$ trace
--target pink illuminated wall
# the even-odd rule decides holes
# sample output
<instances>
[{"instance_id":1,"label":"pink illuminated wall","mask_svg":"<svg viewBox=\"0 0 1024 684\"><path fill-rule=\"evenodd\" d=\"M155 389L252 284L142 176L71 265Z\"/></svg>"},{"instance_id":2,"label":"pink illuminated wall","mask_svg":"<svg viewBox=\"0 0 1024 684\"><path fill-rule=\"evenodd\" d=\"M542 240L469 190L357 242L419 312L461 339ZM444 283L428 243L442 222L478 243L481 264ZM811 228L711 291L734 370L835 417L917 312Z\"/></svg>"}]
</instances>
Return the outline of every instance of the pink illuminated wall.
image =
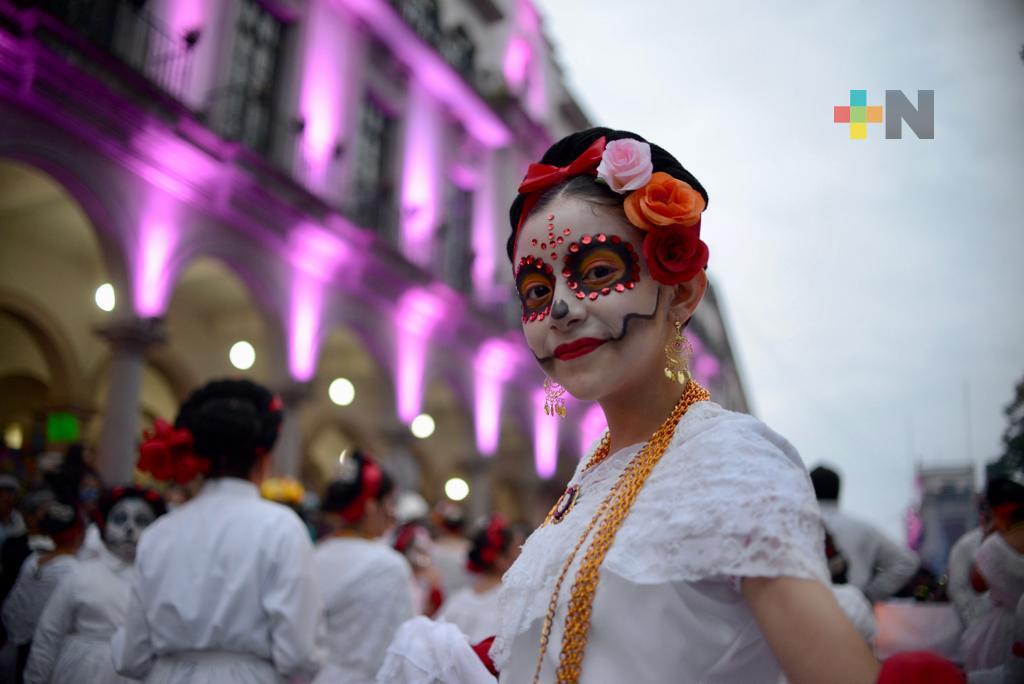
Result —
<instances>
[{"instance_id":1,"label":"pink illuminated wall","mask_svg":"<svg viewBox=\"0 0 1024 684\"><path fill-rule=\"evenodd\" d=\"M444 311L444 302L434 293L424 288L414 288L402 295L395 310L396 340L396 399L398 416L404 423L409 423L421 412L425 374L425 364L431 336Z\"/></svg>"},{"instance_id":2,"label":"pink illuminated wall","mask_svg":"<svg viewBox=\"0 0 1024 684\"><path fill-rule=\"evenodd\" d=\"M157 187L150 187L140 207L137 239L133 256L131 260L134 310L140 317L151 317L160 316L165 312L173 285L173 263L178 246L181 240L178 209L175 199Z\"/></svg>"},{"instance_id":3,"label":"pink illuminated wall","mask_svg":"<svg viewBox=\"0 0 1024 684\"><path fill-rule=\"evenodd\" d=\"M693 333L686 333L693 349L693 356L690 362L691 371L693 376L698 382L706 387L720 374L720 363L716 357L704 348L705 346L700 338Z\"/></svg>"},{"instance_id":4,"label":"pink illuminated wall","mask_svg":"<svg viewBox=\"0 0 1024 684\"><path fill-rule=\"evenodd\" d=\"M540 31L540 20L536 10L530 0L516 0L514 22L506 44L502 62L503 74L510 91L523 97L526 110L535 120L542 121L547 115L547 78L543 37Z\"/></svg>"},{"instance_id":5,"label":"pink illuminated wall","mask_svg":"<svg viewBox=\"0 0 1024 684\"><path fill-rule=\"evenodd\" d=\"M496 235L501 232L499 227L504 225L496 214L496 166L494 152L486 151L479 173L478 182L474 193L472 223L472 238L473 252L472 279L475 291L482 300L490 300L495 298L495 277L497 265L498 246L496 244Z\"/></svg>"},{"instance_id":6,"label":"pink illuminated wall","mask_svg":"<svg viewBox=\"0 0 1024 684\"><path fill-rule=\"evenodd\" d=\"M338 267L350 260L351 250L339 237L314 224L303 224L294 228L289 238L289 259L293 268L288 323L288 360L290 373L294 379L304 383L314 376L321 337L321 321L325 290Z\"/></svg>"},{"instance_id":7,"label":"pink illuminated wall","mask_svg":"<svg viewBox=\"0 0 1024 684\"><path fill-rule=\"evenodd\" d=\"M600 439L607 428L607 423L604 412L600 405L595 403L589 406L584 413L579 425L580 441L580 451L581 457L587 456L590 449L598 439Z\"/></svg>"},{"instance_id":8,"label":"pink illuminated wall","mask_svg":"<svg viewBox=\"0 0 1024 684\"><path fill-rule=\"evenodd\" d=\"M497 449L500 437L502 398L504 382L510 378L515 358L513 351L503 339L492 339L484 342L479 349L474 360L475 377L474 418L477 449L485 457L493 455Z\"/></svg>"},{"instance_id":9,"label":"pink illuminated wall","mask_svg":"<svg viewBox=\"0 0 1024 684\"><path fill-rule=\"evenodd\" d=\"M410 91L404 140L404 155L400 204L403 245L406 257L411 261L425 267L429 265L432 239L439 220L442 186L442 143L444 131L441 112L437 102L423 87L413 84Z\"/></svg>"},{"instance_id":10,"label":"pink illuminated wall","mask_svg":"<svg viewBox=\"0 0 1024 684\"><path fill-rule=\"evenodd\" d=\"M533 397L534 407L534 448L535 468L538 475L543 479L550 479L554 474L557 467L558 445L559 418L547 415L544 410L545 396L543 388L534 393Z\"/></svg>"},{"instance_id":11,"label":"pink illuminated wall","mask_svg":"<svg viewBox=\"0 0 1024 684\"><path fill-rule=\"evenodd\" d=\"M338 161L335 156L336 147L350 139L350 124L359 99L355 92L362 84L359 74L361 66L363 40L356 30L343 19L327 0L314 0L309 4L307 20L305 24L303 68L299 96L299 114L304 124L297 151L307 184L314 190L328 190L332 177L332 167Z\"/></svg>"}]
</instances>

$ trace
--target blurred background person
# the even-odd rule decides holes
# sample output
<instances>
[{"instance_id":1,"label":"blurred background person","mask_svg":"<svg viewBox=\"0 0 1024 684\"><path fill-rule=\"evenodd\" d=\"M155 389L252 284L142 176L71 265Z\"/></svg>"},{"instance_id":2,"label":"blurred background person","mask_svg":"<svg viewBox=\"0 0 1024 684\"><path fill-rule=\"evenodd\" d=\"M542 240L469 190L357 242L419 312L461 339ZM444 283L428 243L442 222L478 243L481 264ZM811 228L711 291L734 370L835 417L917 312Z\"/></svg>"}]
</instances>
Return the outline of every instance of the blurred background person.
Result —
<instances>
[{"instance_id":1,"label":"blurred background person","mask_svg":"<svg viewBox=\"0 0 1024 684\"><path fill-rule=\"evenodd\" d=\"M398 526L393 533L392 547L403 555L411 568L413 576L413 587L417 613L431 617L435 615L443 603L445 597L442 577L432 559L432 549L433 543L428 526L421 521L411 521Z\"/></svg>"},{"instance_id":2,"label":"blurred background person","mask_svg":"<svg viewBox=\"0 0 1024 684\"><path fill-rule=\"evenodd\" d=\"M82 682L93 684L119 684L131 681L115 674L111 657L110 641L117 628L123 624L131 590L131 577L137 544L143 530L167 511L163 500L155 491L130 487L118 487L106 494L97 510L97 519L102 532L102 546L97 555L79 563L61 581L43 611L35 630L25 674L26 684L71 684Z\"/></svg>"},{"instance_id":3,"label":"blurred background person","mask_svg":"<svg viewBox=\"0 0 1024 684\"><path fill-rule=\"evenodd\" d=\"M449 596L470 584L471 578L466 566L466 557L470 550L470 542L465 536L465 513L462 507L450 501L442 501L433 508L432 521L436 534L432 548L433 560L442 578L444 593Z\"/></svg>"},{"instance_id":4,"label":"blurred background person","mask_svg":"<svg viewBox=\"0 0 1024 684\"><path fill-rule=\"evenodd\" d=\"M809 473L825 524L848 563L848 582L862 591L871 602L884 600L897 592L913 577L919 566L919 560L912 550L903 547L890 539L881 531L868 523L841 512L838 506L841 484L841 478L837 472L824 466L818 466Z\"/></svg>"},{"instance_id":5,"label":"blurred background person","mask_svg":"<svg viewBox=\"0 0 1024 684\"><path fill-rule=\"evenodd\" d=\"M447 598L438 614L438 619L454 623L474 643L497 634L499 617L498 596L502 577L518 556L526 535L520 530L512 526L499 514L494 514L484 521L473 534L465 565L472 576L471 585L458 590Z\"/></svg>"},{"instance_id":6,"label":"blurred background person","mask_svg":"<svg viewBox=\"0 0 1024 684\"><path fill-rule=\"evenodd\" d=\"M982 543L976 555L970 581L977 592L989 591L990 605L987 611L976 618L964 632L962 643L967 671L999 667L1009 660L1013 645L1014 613L1024 593L1024 462L1018 460L1011 468L990 480L986 490L986 498L991 511L994 530Z\"/></svg>"},{"instance_id":7,"label":"blurred background person","mask_svg":"<svg viewBox=\"0 0 1024 684\"><path fill-rule=\"evenodd\" d=\"M62 579L76 568L79 562L75 556L82 543L84 532L84 524L80 515L72 506L54 501L46 505L39 519L39 530L53 541L53 550L32 553L21 566L18 578L3 604L2 619L9 643L18 648L15 681L20 683L31 647L31 642L41 613Z\"/></svg>"},{"instance_id":8,"label":"blurred background person","mask_svg":"<svg viewBox=\"0 0 1024 684\"><path fill-rule=\"evenodd\" d=\"M334 684L360 684L372 682L385 657L386 650L400 625L416 613L411 569L403 556L389 546L383 537L393 525L395 496L393 480L374 459L359 451L347 455L341 464L339 477L328 485L321 504L321 523L327 532L314 553L315 576L324 600L326 618L325 663L316 681Z\"/></svg>"},{"instance_id":9,"label":"blurred background person","mask_svg":"<svg viewBox=\"0 0 1024 684\"><path fill-rule=\"evenodd\" d=\"M950 550L947 572L948 576L947 593L952 602L963 627L967 628L977 617L987 612L990 606L988 592L977 592L971 582L971 573L977 552L985 538L993 531L991 513L984 494L978 497L979 526L970 530L960 537Z\"/></svg>"},{"instance_id":10,"label":"blurred background person","mask_svg":"<svg viewBox=\"0 0 1024 684\"><path fill-rule=\"evenodd\" d=\"M24 534L26 529L24 519L16 508L18 498L21 488L21 483L17 478L11 475L0 475L0 548L8 537L14 537Z\"/></svg>"},{"instance_id":11,"label":"blurred background person","mask_svg":"<svg viewBox=\"0 0 1024 684\"><path fill-rule=\"evenodd\" d=\"M140 449L139 467L160 479L175 477L181 484L203 476L201 492L147 529L138 546L132 590L124 624L111 639L115 670L123 676L155 682L279 684L295 677L313 676L319 667L316 631L322 627L322 605L313 577L312 544L301 520L289 508L261 499L258 487L265 478L281 419L282 402L264 387L245 380L217 380L198 389L181 406L174 427L159 421Z\"/></svg>"}]
</instances>

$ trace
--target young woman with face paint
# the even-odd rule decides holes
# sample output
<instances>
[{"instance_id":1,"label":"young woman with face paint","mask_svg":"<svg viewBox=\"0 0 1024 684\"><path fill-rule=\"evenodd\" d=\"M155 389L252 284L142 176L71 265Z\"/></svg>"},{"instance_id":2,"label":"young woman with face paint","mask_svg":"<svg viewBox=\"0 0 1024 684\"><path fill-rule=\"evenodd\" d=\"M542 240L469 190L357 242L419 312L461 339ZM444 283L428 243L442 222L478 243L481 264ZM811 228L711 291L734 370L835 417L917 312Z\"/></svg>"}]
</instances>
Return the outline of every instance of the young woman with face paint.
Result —
<instances>
[{"instance_id":1,"label":"young woman with face paint","mask_svg":"<svg viewBox=\"0 0 1024 684\"><path fill-rule=\"evenodd\" d=\"M26 684L71 684L79 682L102 684L120 684L132 681L115 674L111 658L110 639L124 620L131 590L130 584L136 546L142 531L166 510L163 501L156 491L120 486L106 493L99 504L97 525L102 531L103 543L95 557L80 562L60 583L39 619L25 675Z\"/></svg>"},{"instance_id":2,"label":"young woman with face paint","mask_svg":"<svg viewBox=\"0 0 1024 684\"><path fill-rule=\"evenodd\" d=\"M281 418L281 401L260 385L244 380L211 381L184 402L173 427L159 422L141 446L139 467L159 478L186 483L199 476L205 478L198 495L157 521L140 537L135 560L135 575L124 624L112 639L113 663L120 675L151 682L278 684L316 673L320 660L315 637L322 626L322 609L312 572L312 545L301 519L289 508L260 498L259 487L266 474Z\"/></svg>"},{"instance_id":3,"label":"young woman with face paint","mask_svg":"<svg viewBox=\"0 0 1024 684\"><path fill-rule=\"evenodd\" d=\"M823 529L813 490L800 457L787 441L752 416L726 411L681 369L681 334L706 292L708 251L700 235L708 195L697 179L667 152L632 133L602 128L575 133L552 145L539 164L531 164L510 211L511 234L508 244L527 344L548 377L578 399L596 401L602 406L610 430L581 463L543 525L528 538L517 561L503 577L499 600L500 627L489 653L501 682L626 682L777 683L783 673L793 684L872 684L880 666L831 595L823 554ZM413 622L400 631L389 672L419 672L402 654L420 641L440 639L441 629Z\"/></svg>"},{"instance_id":4,"label":"young woman with face paint","mask_svg":"<svg viewBox=\"0 0 1024 684\"><path fill-rule=\"evenodd\" d=\"M375 460L359 451L347 455L340 467L340 476L327 487L321 503L321 521L328 531L315 550L314 561L316 579L324 599L326 618L326 663L315 681L325 683L371 683L384 658L385 652L400 624L414 615L413 579L406 560L382 538L394 523L394 483Z\"/></svg>"}]
</instances>

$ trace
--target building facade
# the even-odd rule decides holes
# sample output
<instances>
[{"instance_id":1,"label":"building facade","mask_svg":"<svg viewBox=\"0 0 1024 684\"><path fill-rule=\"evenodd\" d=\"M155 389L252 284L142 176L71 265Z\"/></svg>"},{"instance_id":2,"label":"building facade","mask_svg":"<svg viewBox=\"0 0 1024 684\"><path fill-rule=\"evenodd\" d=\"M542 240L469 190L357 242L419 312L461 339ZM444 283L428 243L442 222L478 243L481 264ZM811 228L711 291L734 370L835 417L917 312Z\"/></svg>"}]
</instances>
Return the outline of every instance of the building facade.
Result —
<instances>
[{"instance_id":1,"label":"building facade","mask_svg":"<svg viewBox=\"0 0 1024 684\"><path fill-rule=\"evenodd\" d=\"M436 500L448 476L468 479L475 508L494 506L528 517L546 504L585 447L603 428L599 408L570 404L570 418L558 422L543 415L542 375L523 344L505 249L508 205L527 164L564 133L591 125L568 90L537 11L528 0L174 0L0 1L0 220L3 224L0 287L0 416L8 444L37 452L56 438L47 428L68 419L73 437L90 444L101 473L111 483L131 479L140 431L156 418L172 419L177 405L193 388L211 377L241 375L269 385L285 399L286 417L274 456L274 469L316 485L328 479L345 451L360 446L383 457L405 484ZM731 409L747 406L722 319L712 293L692 324L695 374Z\"/></svg>"}]
</instances>

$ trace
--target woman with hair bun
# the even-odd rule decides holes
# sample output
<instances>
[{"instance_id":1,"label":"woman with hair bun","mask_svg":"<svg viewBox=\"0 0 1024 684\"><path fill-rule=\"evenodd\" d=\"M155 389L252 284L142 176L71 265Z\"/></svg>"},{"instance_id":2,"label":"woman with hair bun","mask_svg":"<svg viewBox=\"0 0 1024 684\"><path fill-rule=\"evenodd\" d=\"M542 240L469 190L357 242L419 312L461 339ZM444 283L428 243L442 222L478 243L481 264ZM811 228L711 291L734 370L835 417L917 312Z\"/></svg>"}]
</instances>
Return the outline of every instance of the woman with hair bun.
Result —
<instances>
[{"instance_id":1,"label":"woman with hair bun","mask_svg":"<svg viewBox=\"0 0 1024 684\"><path fill-rule=\"evenodd\" d=\"M471 585L458 590L445 601L438 615L438 619L453 623L474 643L494 635L497 631L498 599L502 576L513 564L525 539L521 531L512 526L498 513L486 519L471 536L471 544L466 563L467 570L472 577Z\"/></svg>"},{"instance_id":2,"label":"woman with hair bun","mask_svg":"<svg viewBox=\"0 0 1024 684\"><path fill-rule=\"evenodd\" d=\"M359 451L347 455L341 464L339 476L326 488L321 505L321 522L328 530L327 535L317 546L314 557L315 573L325 600L327 631L327 661L316 681L326 684L359 684L372 682L399 625L414 615L411 572L404 558L381 539L394 523L394 487L392 479L375 460Z\"/></svg>"},{"instance_id":3,"label":"woman with hair bun","mask_svg":"<svg viewBox=\"0 0 1024 684\"><path fill-rule=\"evenodd\" d=\"M667 151L631 132L594 127L568 136L552 145L539 162L530 165L510 210L511 233L507 245L527 345L546 376L547 411L555 421L566 414L564 393L602 406L609 429L579 464L566 489L503 578L498 598L499 628L489 654L502 683L700 682L704 684L775 684L783 672L793 684L872 684L880 666L832 596L823 555L823 525L809 477L795 448L756 418L722 409L690 374L686 328L706 292L709 251L701 232L709 195L695 176ZM387 682L434 676L441 681L487 681L464 670L461 680L441 659L432 664L418 657L433 642L433 652L462 653L467 649L448 629L419 620L403 625L381 674Z\"/></svg>"},{"instance_id":4,"label":"woman with hair bun","mask_svg":"<svg viewBox=\"0 0 1024 684\"><path fill-rule=\"evenodd\" d=\"M320 659L315 640L323 618L312 570L312 545L300 518L289 508L261 499L258 487L265 477L281 418L281 401L260 385L244 380L212 381L191 395L181 407L173 427L159 421L140 448L139 468L159 479L186 483L203 476L202 488L196 496L149 527L138 545L135 577L124 626L114 636L112 644L114 666L121 675L150 682L231 683L279 684L295 677L310 677L317 671Z\"/></svg>"},{"instance_id":5,"label":"woman with hair bun","mask_svg":"<svg viewBox=\"0 0 1024 684\"><path fill-rule=\"evenodd\" d=\"M111 661L110 639L123 622L131 590L131 579L136 548L141 532L167 510L162 498L153 490L130 487L117 487L104 494L99 501L97 524L102 541L94 557L81 561L61 582L43 610L34 634L33 643L25 674L25 684L74 684L80 682L95 684L122 684L130 681L116 674Z\"/></svg>"}]
</instances>

